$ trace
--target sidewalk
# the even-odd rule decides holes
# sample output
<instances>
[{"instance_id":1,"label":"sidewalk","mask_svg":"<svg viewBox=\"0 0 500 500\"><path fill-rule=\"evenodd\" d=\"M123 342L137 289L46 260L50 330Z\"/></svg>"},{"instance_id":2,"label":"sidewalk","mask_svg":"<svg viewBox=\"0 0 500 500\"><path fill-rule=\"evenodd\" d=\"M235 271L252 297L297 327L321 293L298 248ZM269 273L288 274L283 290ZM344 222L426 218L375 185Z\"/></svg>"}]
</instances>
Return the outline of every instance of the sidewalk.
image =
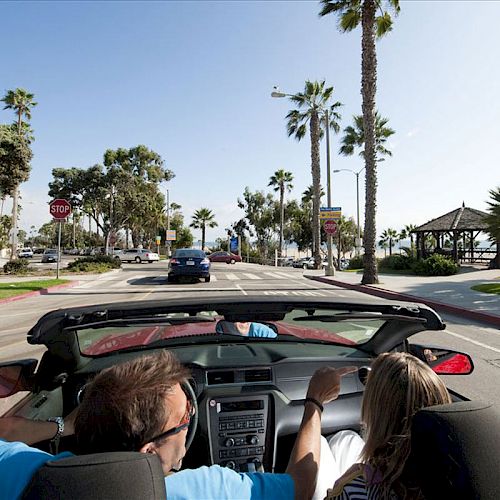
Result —
<instances>
[{"instance_id":1,"label":"sidewalk","mask_svg":"<svg viewBox=\"0 0 500 500\"><path fill-rule=\"evenodd\" d=\"M474 285L491 282L498 283L500 279L500 270L479 270L463 272L452 276L428 277L379 274L379 285L360 285L362 274L338 271L331 277L315 274L306 274L306 278L326 283L389 299L421 302L441 311L462 316L479 321L485 321L496 326L500 327L500 295L479 292L471 289Z\"/></svg>"}]
</instances>

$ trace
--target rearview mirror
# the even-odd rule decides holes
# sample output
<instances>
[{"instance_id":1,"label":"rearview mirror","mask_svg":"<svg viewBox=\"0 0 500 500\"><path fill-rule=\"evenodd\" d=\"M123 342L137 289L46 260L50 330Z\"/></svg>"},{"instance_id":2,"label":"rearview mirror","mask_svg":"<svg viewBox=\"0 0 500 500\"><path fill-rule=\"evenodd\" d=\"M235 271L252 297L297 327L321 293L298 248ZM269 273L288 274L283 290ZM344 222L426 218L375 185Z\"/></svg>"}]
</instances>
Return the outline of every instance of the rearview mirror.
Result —
<instances>
[{"instance_id":1,"label":"rearview mirror","mask_svg":"<svg viewBox=\"0 0 500 500\"><path fill-rule=\"evenodd\" d=\"M472 359L469 354L433 346L425 346L412 344L409 346L411 353L425 362L432 368L434 372L440 375L467 375L473 372L474 366Z\"/></svg>"},{"instance_id":2,"label":"rearview mirror","mask_svg":"<svg viewBox=\"0 0 500 500\"><path fill-rule=\"evenodd\" d=\"M33 376L37 363L37 359L26 359L13 362L0 363L0 398L6 398L18 392L23 391L31 390L33 386L32 383Z\"/></svg>"}]
</instances>

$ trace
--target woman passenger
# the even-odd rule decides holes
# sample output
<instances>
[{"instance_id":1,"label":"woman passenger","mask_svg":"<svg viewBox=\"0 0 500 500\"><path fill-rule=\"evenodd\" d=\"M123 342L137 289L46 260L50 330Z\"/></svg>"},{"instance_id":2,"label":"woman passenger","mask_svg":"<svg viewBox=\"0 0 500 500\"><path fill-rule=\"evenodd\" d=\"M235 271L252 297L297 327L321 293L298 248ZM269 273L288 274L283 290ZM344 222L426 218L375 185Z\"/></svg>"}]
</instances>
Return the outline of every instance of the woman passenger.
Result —
<instances>
[{"instance_id":1,"label":"woman passenger","mask_svg":"<svg viewBox=\"0 0 500 500\"><path fill-rule=\"evenodd\" d=\"M360 458L360 463L355 464L336 481L334 486L327 494L326 500L371 499L418 499L422 497L419 491L404 473L405 465L410 453L412 418L417 411L428 406L451 403L451 398L443 382L426 363L407 353L385 353L377 357L368 376L361 409L362 432L365 442Z\"/></svg>"}]
</instances>

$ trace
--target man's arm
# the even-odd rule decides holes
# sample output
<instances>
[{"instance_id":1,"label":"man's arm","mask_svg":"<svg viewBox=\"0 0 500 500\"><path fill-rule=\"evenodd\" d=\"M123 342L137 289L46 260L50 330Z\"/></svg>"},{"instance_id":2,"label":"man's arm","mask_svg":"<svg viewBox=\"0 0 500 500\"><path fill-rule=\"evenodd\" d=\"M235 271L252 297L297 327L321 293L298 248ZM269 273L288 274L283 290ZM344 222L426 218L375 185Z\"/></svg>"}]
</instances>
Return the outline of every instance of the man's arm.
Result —
<instances>
[{"instance_id":1,"label":"man's arm","mask_svg":"<svg viewBox=\"0 0 500 500\"><path fill-rule=\"evenodd\" d=\"M311 498L315 490L317 472L319 467L320 453L321 415L322 411L318 405L311 401L306 401L302 420L294 447L291 454L287 469L287 473L291 475L295 483L295 499ZM357 371L357 367L344 367L337 370L333 368L327 367L316 371L310 381L307 393L307 397L315 400L323 405L337 398L340 391L341 376Z\"/></svg>"},{"instance_id":2,"label":"man's arm","mask_svg":"<svg viewBox=\"0 0 500 500\"><path fill-rule=\"evenodd\" d=\"M0 438L12 442L17 441L25 443L30 445L42 441L51 439L55 436L58 429L58 424L54 422L49 422L42 420L35 420L14 416L0 418ZM76 413L76 409L64 419L64 430L62 436L67 436L74 433L74 428L73 424Z\"/></svg>"}]
</instances>

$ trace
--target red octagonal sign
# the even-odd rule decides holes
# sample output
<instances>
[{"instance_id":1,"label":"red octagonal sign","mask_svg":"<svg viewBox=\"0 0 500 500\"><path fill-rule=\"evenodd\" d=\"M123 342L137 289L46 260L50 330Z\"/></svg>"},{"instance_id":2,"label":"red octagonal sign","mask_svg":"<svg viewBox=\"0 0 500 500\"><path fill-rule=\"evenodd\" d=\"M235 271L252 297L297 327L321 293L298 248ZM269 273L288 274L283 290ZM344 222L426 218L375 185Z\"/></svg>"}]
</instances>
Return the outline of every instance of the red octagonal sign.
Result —
<instances>
[{"instance_id":1,"label":"red octagonal sign","mask_svg":"<svg viewBox=\"0 0 500 500\"><path fill-rule=\"evenodd\" d=\"M335 220L329 219L325 221L324 225L324 229L327 234L329 234L333 235L336 233L337 229L337 222L336 224Z\"/></svg>"},{"instance_id":2,"label":"red octagonal sign","mask_svg":"<svg viewBox=\"0 0 500 500\"><path fill-rule=\"evenodd\" d=\"M63 220L67 218L71 213L72 209L71 204L67 200L63 199L56 199L49 203L49 211L53 218L57 220Z\"/></svg>"}]
</instances>

